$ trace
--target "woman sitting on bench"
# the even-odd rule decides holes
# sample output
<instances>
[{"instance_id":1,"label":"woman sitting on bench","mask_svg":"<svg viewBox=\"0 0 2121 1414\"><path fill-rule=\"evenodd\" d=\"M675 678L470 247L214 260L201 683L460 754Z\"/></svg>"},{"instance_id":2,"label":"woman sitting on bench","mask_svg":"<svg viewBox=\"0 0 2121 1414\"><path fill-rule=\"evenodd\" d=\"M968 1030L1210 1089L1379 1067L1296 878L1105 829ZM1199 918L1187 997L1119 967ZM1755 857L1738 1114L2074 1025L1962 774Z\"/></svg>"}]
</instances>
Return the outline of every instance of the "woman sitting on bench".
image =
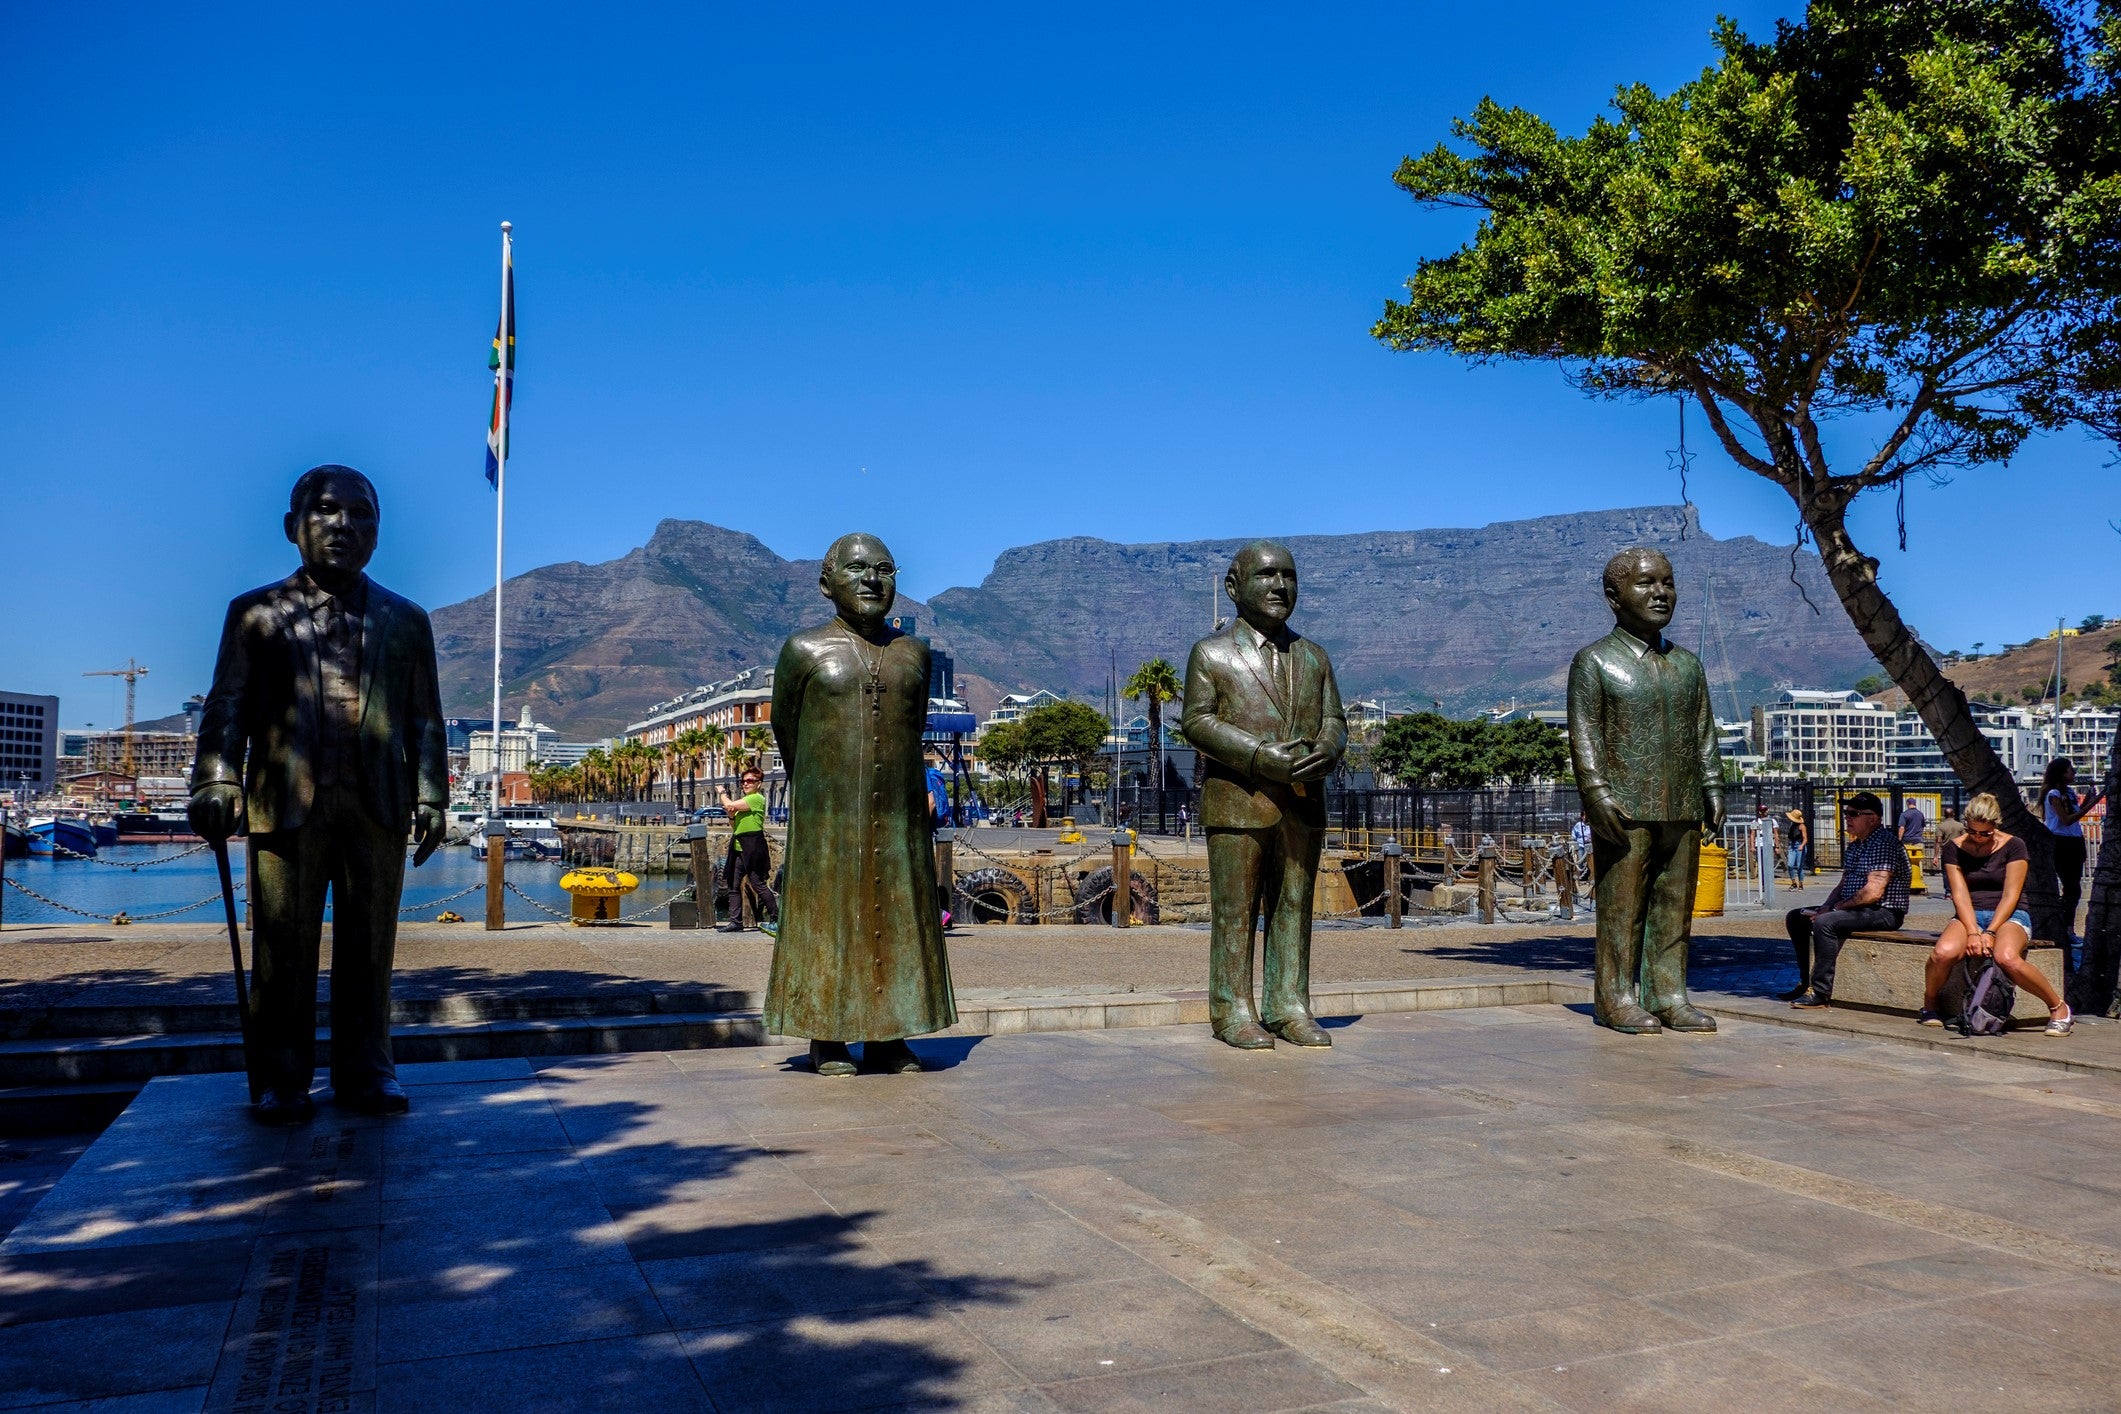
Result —
<instances>
[{"instance_id":1,"label":"woman sitting on bench","mask_svg":"<svg viewBox=\"0 0 2121 1414\"><path fill-rule=\"evenodd\" d=\"M1944 928L1926 967L1925 1001L1917 1019L1926 1027L1944 1024L1934 1008L1939 993L1959 957L1993 957L1998 969L2047 1005L2051 1013L2044 1034L2063 1037L2072 1031L2073 1014L2041 972L2024 957L2032 943L2030 914L2020 905L2030 857L2023 840L2000 830L2001 807L1993 794L1980 793L1966 807L1964 833L1943 845L1941 856L1955 915Z\"/></svg>"}]
</instances>

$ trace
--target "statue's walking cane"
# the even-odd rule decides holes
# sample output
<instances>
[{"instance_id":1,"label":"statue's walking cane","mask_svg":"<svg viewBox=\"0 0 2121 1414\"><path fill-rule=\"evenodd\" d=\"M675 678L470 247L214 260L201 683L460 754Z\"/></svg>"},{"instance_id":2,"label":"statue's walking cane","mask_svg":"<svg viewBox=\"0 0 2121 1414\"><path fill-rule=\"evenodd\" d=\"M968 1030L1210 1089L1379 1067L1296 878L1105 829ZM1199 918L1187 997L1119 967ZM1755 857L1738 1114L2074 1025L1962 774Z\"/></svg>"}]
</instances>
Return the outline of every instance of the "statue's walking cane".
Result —
<instances>
[{"instance_id":1,"label":"statue's walking cane","mask_svg":"<svg viewBox=\"0 0 2121 1414\"><path fill-rule=\"evenodd\" d=\"M246 1073L251 1102L257 1103L261 1095L251 1047L246 970L241 946L228 846L226 838L213 841L212 848L216 859L232 956L235 986Z\"/></svg>"}]
</instances>

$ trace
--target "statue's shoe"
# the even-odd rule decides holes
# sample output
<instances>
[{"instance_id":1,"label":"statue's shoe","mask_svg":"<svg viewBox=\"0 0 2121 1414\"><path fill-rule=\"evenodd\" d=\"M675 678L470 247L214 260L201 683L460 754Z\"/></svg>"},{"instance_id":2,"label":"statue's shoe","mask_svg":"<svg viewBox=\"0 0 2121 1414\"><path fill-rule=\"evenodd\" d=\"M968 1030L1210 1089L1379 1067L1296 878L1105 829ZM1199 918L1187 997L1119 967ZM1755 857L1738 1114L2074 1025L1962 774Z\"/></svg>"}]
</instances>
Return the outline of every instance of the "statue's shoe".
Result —
<instances>
[{"instance_id":1,"label":"statue's shoe","mask_svg":"<svg viewBox=\"0 0 2121 1414\"><path fill-rule=\"evenodd\" d=\"M1258 1021L1248 1020L1240 1024L1215 1032L1216 1038L1228 1045L1238 1049L1259 1050L1273 1049L1273 1036Z\"/></svg>"},{"instance_id":2,"label":"statue's shoe","mask_svg":"<svg viewBox=\"0 0 2121 1414\"><path fill-rule=\"evenodd\" d=\"M853 1076L857 1071L847 1042L811 1040L809 1050L814 1071L821 1076Z\"/></svg>"},{"instance_id":3,"label":"statue's shoe","mask_svg":"<svg viewBox=\"0 0 2121 1414\"><path fill-rule=\"evenodd\" d=\"M921 1072L925 1067L904 1039L865 1042L863 1049L862 1068L872 1071L897 1074Z\"/></svg>"},{"instance_id":4,"label":"statue's shoe","mask_svg":"<svg viewBox=\"0 0 2121 1414\"><path fill-rule=\"evenodd\" d=\"M1298 1016L1269 1023L1271 1031L1294 1046L1313 1048L1330 1047L1333 1043L1329 1034L1311 1016Z\"/></svg>"},{"instance_id":5,"label":"statue's shoe","mask_svg":"<svg viewBox=\"0 0 2121 1414\"><path fill-rule=\"evenodd\" d=\"M1594 1018L1598 1023L1623 1034L1655 1034L1663 1030L1662 1025L1656 1017L1639 1006L1632 1004L1609 1013L1594 1012Z\"/></svg>"},{"instance_id":6,"label":"statue's shoe","mask_svg":"<svg viewBox=\"0 0 2121 1414\"><path fill-rule=\"evenodd\" d=\"M251 1116L258 1123L277 1126L306 1122L314 1117L315 1107L307 1092L288 1087L275 1087L266 1089L252 1107Z\"/></svg>"},{"instance_id":7,"label":"statue's shoe","mask_svg":"<svg viewBox=\"0 0 2121 1414\"><path fill-rule=\"evenodd\" d=\"M1684 1033L1714 1033L1718 1029L1715 1019L1689 1003L1679 1003L1656 1014L1666 1029Z\"/></svg>"},{"instance_id":8,"label":"statue's shoe","mask_svg":"<svg viewBox=\"0 0 2121 1414\"><path fill-rule=\"evenodd\" d=\"M363 1114L380 1116L406 1113L409 1109L409 1097L399 1082L393 1078L385 1077L361 1086L345 1089L335 1089L333 1099L336 1106Z\"/></svg>"}]
</instances>

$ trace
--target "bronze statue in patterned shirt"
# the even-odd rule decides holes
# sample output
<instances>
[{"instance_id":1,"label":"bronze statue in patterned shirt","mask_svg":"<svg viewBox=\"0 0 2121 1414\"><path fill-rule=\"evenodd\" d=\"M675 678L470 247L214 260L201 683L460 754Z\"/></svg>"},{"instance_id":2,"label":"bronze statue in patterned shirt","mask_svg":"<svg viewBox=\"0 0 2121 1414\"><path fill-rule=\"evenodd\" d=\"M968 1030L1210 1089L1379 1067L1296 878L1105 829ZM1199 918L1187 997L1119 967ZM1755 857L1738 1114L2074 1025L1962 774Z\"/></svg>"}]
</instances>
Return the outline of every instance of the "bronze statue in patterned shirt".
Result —
<instances>
[{"instance_id":1,"label":"bronze statue in patterned shirt","mask_svg":"<svg viewBox=\"0 0 2121 1414\"><path fill-rule=\"evenodd\" d=\"M1633 548L1612 557L1604 572L1604 594L1617 620L1614 631L1576 654L1568 679L1568 725L1576 781L1594 838L1596 929L1594 1015L1600 1023L1632 1035L1672 1030L1711 1033L1716 1023L1687 999L1686 966L1702 829L1720 833L1724 816L1720 758L1706 677L1696 655L1664 638L1677 598L1672 568L1663 553Z\"/></svg>"}]
</instances>

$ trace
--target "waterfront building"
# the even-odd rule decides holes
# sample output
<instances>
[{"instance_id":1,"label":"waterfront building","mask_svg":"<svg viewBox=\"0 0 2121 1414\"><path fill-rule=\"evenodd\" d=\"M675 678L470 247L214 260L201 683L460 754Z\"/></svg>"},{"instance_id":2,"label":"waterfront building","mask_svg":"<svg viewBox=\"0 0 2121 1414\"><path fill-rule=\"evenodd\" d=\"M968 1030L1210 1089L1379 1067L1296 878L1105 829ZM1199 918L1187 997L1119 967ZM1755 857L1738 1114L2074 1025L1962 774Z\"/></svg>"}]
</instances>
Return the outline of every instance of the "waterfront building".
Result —
<instances>
[{"instance_id":1,"label":"waterfront building","mask_svg":"<svg viewBox=\"0 0 2121 1414\"><path fill-rule=\"evenodd\" d=\"M59 699L55 696L20 693L0 690L0 791L18 792L26 796L50 793L58 782L59 728Z\"/></svg>"},{"instance_id":2,"label":"waterfront building","mask_svg":"<svg viewBox=\"0 0 2121 1414\"><path fill-rule=\"evenodd\" d=\"M136 731L130 734L134 775L143 778L189 777L197 749L197 737L193 732L171 731ZM119 731L99 731L79 734L84 771L123 773L127 733ZM69 733L69 745L74 734Z\"/></svg>"},{"instance_id":3,"label":"waterfront building","mask_svg":"<svg viewBox=\"0 0 2121 1414\"><path fill-rule=\"evenodd\" d=\"M1894 734L1894 713L1853 690L1788 689L1765 708L1766 758L1802 776L1861 784L1881 783L1888 778L1889 744Z\"/></svg>"},{"instance_id":4,"label":"waterfront building","mask_svg":"<svg viewBox=\"0 0 2121 1414\"><path fill-rule=\"evenodd\" d=\"M505 726L499 734L499 763L504 774L527 772L532 764L549 762L549 750L556 743L558 734L553 728L536 723L526 715L517 726ZM495 769L495 734L489 729L482 727L468 732L466 746L466 770L475 778L489 778Z\"/></svg>"},{"instance_id":5,"label":"waterfront building","mask_svg":"<svg viewBox=\"0 0 2121 1414\"><path fill-rule=\"evenodd\" d=\"M2050 723L2029 709L1974 702L1969 705L1977 727L2014 778L2021 783L2037 782L2054 754L2055 737ZM1926 724L1911 710L1896 714L1888 761L1891 780L1900 784L1947 787L1959 782ZM2113 731L2111 724L2106 727L2109 751ZM2087 728L2086 735L2090 739L2097 728Z\"/></svg>"},{"instance_id":6,"label":"waterfront building","mask_svg":"<svg viewBox=\"0 0 2121 1414\"><path fill-rule=\"evenodd\" d=\"M730 678L702 686L680 696L654 705L643 720L626 726L621 741L640 741L667 754L678 735L694 727L719 727L724 734L724 746L700 768L698 779L704 783L735 775L733 762L740 754L754 760L772 783L783 771L770 727L771 705L775 669L755 666ZM658 774L650 799L674 800L672 772Z\"/></svg>"},{"instance_id":7,"label":"waterfront building","mask_svg":"<svg viewBox=\"0 0 2121 1414\"><path fill-rule=\"evenodd\" d=\"M2104 777L2113 750L2117 729L2121 727L2121 711L2084 705L2062 711L2059 718L2059 751L2077 765L2080 782L2095 781Z\"/></svg>"},{"instance_id":8,"label":"waterfront building","mask_svg":"<svg viewBox=\"0 0 2121 1414\"><path fill-rule=\"evenodd\" d=\"M998 704L981 725L981 731L998 724L1017 721L1036 708L1065 700L1061 695L1045 689L1038 689L1028 693L1003 694Z\"/></svg>"}]
</instances>

